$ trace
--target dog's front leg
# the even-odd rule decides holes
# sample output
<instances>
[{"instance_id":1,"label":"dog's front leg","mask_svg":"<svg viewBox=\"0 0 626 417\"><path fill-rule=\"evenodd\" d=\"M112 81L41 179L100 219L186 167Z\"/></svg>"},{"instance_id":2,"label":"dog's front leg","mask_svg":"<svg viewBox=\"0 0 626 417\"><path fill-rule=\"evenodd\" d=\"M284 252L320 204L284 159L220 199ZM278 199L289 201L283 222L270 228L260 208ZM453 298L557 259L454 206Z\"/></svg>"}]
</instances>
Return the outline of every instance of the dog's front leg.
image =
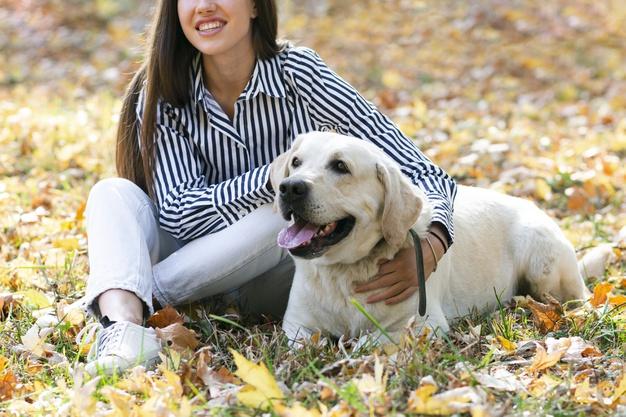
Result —
<instances>
[{"instance_id":1,"label":"dog's front leg","mask_svg":"<svg viewBox=\"0 0 626 417\"><path fill-rule=\"evenodd\" d=\"M301 348L304 344L310 340L315 331L304 326L294 321L289 319L286 314L282 327L282 328L289 341L289 348Z\"/></svg>"}]
</instances>

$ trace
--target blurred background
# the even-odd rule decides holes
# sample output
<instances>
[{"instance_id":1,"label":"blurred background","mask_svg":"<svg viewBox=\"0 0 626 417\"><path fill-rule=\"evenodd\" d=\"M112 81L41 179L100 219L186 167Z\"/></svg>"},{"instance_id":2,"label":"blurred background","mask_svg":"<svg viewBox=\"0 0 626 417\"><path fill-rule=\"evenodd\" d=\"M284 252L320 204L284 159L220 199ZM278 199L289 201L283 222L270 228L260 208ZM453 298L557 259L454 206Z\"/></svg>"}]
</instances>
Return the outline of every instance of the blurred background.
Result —
<instances>
[{"instance_id":1,"label":"blurred background","mask_svg":"<svg viewBox=\"0 0 626 417\"><path fill-rule=\"evenodd\" d=\"M442 0L280 0L280 36L317 50L326 63L384 111L437 163L450 172L461 183L487 186L533 199L558 218L577 248L611 236L625 224L622 189L626 175L623 160L626 152L626 2L619 0L488 0L466 1ZM144 32L156 3L150 0L3 0L0 6L0 231L0 258L7 266L0 270L0 285L19 289L29 279L47 285L51 273L22 269L18 265L49 265L70 259L71 269L54 276L58 293L81 291L73 276L83 277L86 273L82 212L89 188L100 178L115 175L113 156L115 131L122 92L143 56Z\"/></svg>"}]
</instances>

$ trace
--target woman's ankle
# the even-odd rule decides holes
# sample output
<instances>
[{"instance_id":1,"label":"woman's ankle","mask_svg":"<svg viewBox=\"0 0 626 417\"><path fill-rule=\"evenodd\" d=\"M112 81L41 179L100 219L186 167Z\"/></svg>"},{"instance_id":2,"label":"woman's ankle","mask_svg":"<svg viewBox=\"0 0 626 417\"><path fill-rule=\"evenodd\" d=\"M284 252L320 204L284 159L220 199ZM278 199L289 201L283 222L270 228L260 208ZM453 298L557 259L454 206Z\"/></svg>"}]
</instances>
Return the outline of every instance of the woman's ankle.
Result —
<instances>
[{"instance_id":1,"label":"woman's ankle","mask_svg":"<svg viewBox=\"0 0 626 417\"><path fill-rule=\"evenodd\" d=\"M144 317L143 318L144 305L140 298L136 296L133 292L119 289L112 289L104 292L98 297L97 302L101 317L107 316L110 321L128 321L142 326Z\"/></svg>"}]
</instances>

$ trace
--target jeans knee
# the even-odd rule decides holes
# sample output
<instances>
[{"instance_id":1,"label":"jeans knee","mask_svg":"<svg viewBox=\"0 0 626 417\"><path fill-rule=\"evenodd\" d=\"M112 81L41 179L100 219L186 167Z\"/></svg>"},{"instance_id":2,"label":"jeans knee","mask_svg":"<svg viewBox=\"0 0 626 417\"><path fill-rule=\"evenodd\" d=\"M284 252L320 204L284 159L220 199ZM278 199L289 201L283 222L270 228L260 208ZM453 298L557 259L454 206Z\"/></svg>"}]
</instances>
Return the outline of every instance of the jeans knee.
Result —
<instances>
[{"instance_id":1,"label":"jeans knee","mask_svg":"<svg viewBox=\"0 0 626 417\"><path fill-rule=\"evenodd\" d=\"M119 196L126 200L133 199L137 199L149 201L149 198L141 188L129 180L124 178L115 177L113 178L107 178L99 181L91 188L87 203L87 208L95 204L98 205L103 204L107 205L113 203L117 196Z\"/></svg>"}]
</instances>

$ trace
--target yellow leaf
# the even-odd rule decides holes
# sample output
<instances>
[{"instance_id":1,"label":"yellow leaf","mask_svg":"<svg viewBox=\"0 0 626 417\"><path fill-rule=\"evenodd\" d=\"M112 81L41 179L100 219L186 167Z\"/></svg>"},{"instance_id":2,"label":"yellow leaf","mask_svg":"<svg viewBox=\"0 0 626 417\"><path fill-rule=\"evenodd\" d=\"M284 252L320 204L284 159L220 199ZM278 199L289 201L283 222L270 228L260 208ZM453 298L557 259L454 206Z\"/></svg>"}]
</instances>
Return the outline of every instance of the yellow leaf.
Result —
<instances>
[{"instance_id":1,"label":"yellow leaf","mask_svg":"<svg viewBox=\"0 0 626 417\"><path fill-rule=\"evenodd\" d=\"M79 244L78 239L74 238L64 238L62 239L57 239L53 241L53 246L57 248L63 249L67 251L79 250Z\"/></svg>"},{"instance_id":2,"label":"yellow leaf","mask_svg":"<svg viewBox=\"0 0 626 417\"><path fill-rule=\"evenodd\" d=\"M516 350L517 346L515 343L501 336L497 336L497 339L505 350L509 352Z\"/></svg>"},{"instance_id":3,"label":"yellow leaf","mask_svg":"<svg viewBox=\"0 0 626 417\"><path fill-rule=\"evenodd\" d=\"M594 288L593 294L590 300L591 305L594 307L598 307L602 305L606 302L607 298L607 294L611 291L613 287L611 283L605 282L596 285Z\"/></svg>"},{"instance_id":4,"label":"yellow leaf","mask_svg":"<svg viewBox=\"0 0 626 417\"><path fill-rule=\"evenodd\" d=\"M183 389L181 384L180 377L175 373L169 370L165 366L161 366L161 370L169 388L171 388L171 394L177 399L181 398L183 393Z\"/></svg>"},{"instance_id":5,"label":"yellow leaf","mask_svg":"<svg viewBox=\"0 0 626 417\"><path fill-rule=\"evenodd\" d=\"M617 403L620 399L620 397L624 396L626 393L626 372L624 372L617 387L616 388L611 398L612 402L613 405L618 404Z\"/></svg>"},{"instance_id":6,"label":"yellow leaf","mask_svg":"<svg viewBox=\"0 0 626 417\"><path fill-rule=\"evenodd\" d=\"M535 180L535 188L534 193L537 198L541 200L548 201L551 197L552 195L551 188L548 184L544 179L539 179Z\"/></svg>"},{"instance_id":7,"label":"yellow leaf","mask_svg":"<svg viewBox=\"0 0 626 417\"><path fill-rule=\"evenodd\" d=\"M108 399L113 408L115 412L115 416L125 417L129 417L134 407L133 408L132 396L124 391L117 389L111 386L105 386L100 391L104 398Z\"/></svg>"},{"instance_id":8,"label":"yellow leaf","mask_svg":"<svg viewBox=\"0 0 626 417\"><path fill-rule=\"evenodd\" d=\"M24 301L29 304L38 308L46 308L52 305L46 295L41 292L36 290L31 289L17 292L14 294L22 296Z\"/></svg>"},{"instance_id":9,"label":"yellow leaf","mask_svg":"<svg viewBox=\"0 0 626 417\"><path fill-rule=\"evenodd\" d=\"M396 89L400 88L403 84L402 77L397 71L389 70L383 73L382 78L382 82L385 87L392 89Z\"/></svg>"},{"instance_id":10,"label":"yellow leaf","mask_svg":"<svg viewBox=\"0 0 626 417\"><path fill-rule=\"evenodd\" d=\"M535 356L529 368L529 372L537 372L551 367L558 363L563 355L567 350L571 344L571 340L568 339L563 341L562 345L556 350L548 355L543 345L537 344L537 348Z\"/></svg>"},{"instance_id":11,"label":"yellow leaf","mask_svg":"<svg viewBox=\"0 0 626 417\"><path fill-rule=\"evenodd\" d=\"M610 305L620 305L626 303L626 295L624 295L620 294L620 295L609 296L608 299Z\"/></svg>"},{"instance_id":12,"label":"yellow leaf","mask_svg":"<svg viewBox=\"0 0 626 417\"><path fill-rule=\"evenodd\" d=\"M271 404L272 400L281 400L285 397L274 378L267 368L264 363L255 364L245 358L239 353L233 349L229 349L234 358L237 370L233 373L248 384L238 392L237 397L244 405L255 408L259 408L267 410Z\"/></svg>"},{"instance_id":13,"label":"yellow leaf","mask_svg":"<svg viewBox=\"0 0 626 417\"><path fill-rule=\"evenodd\" d=\"M431 384L425 384L413 392L410 397L408 403L409 412L434 415L449 415L457 413L468 412L475 407L480 405L483 400L474 388L470 387L462 387L443 392L436 395L432 395L437 391L437 387Z\"/></svg>"},{"instance_id":14,"label":"yellow leaf","mask_svg":"<svg viewBox=\"0 0 626 417\"><path fill-rule=\"evenodd\" d=\"M577 385L574 394L574 400L579 403L584 404L588 404L593 403L598 401L597 394L597 389L589 387L589 379L585 379L583 382Z\"/></svg>"},{"instance_id":15,"label":"yellow leaf","mask_svg":"<svg viewBox=\"0 0 626 417\"><path fill-rule=\"evenodd\" d=\"M321 413L315 408L308 409L304 407L297 401L292 407L288 407L280 403L274 404L274 411L277 412L280 417L321 417Z\"/></svg>"}]
</instances>

